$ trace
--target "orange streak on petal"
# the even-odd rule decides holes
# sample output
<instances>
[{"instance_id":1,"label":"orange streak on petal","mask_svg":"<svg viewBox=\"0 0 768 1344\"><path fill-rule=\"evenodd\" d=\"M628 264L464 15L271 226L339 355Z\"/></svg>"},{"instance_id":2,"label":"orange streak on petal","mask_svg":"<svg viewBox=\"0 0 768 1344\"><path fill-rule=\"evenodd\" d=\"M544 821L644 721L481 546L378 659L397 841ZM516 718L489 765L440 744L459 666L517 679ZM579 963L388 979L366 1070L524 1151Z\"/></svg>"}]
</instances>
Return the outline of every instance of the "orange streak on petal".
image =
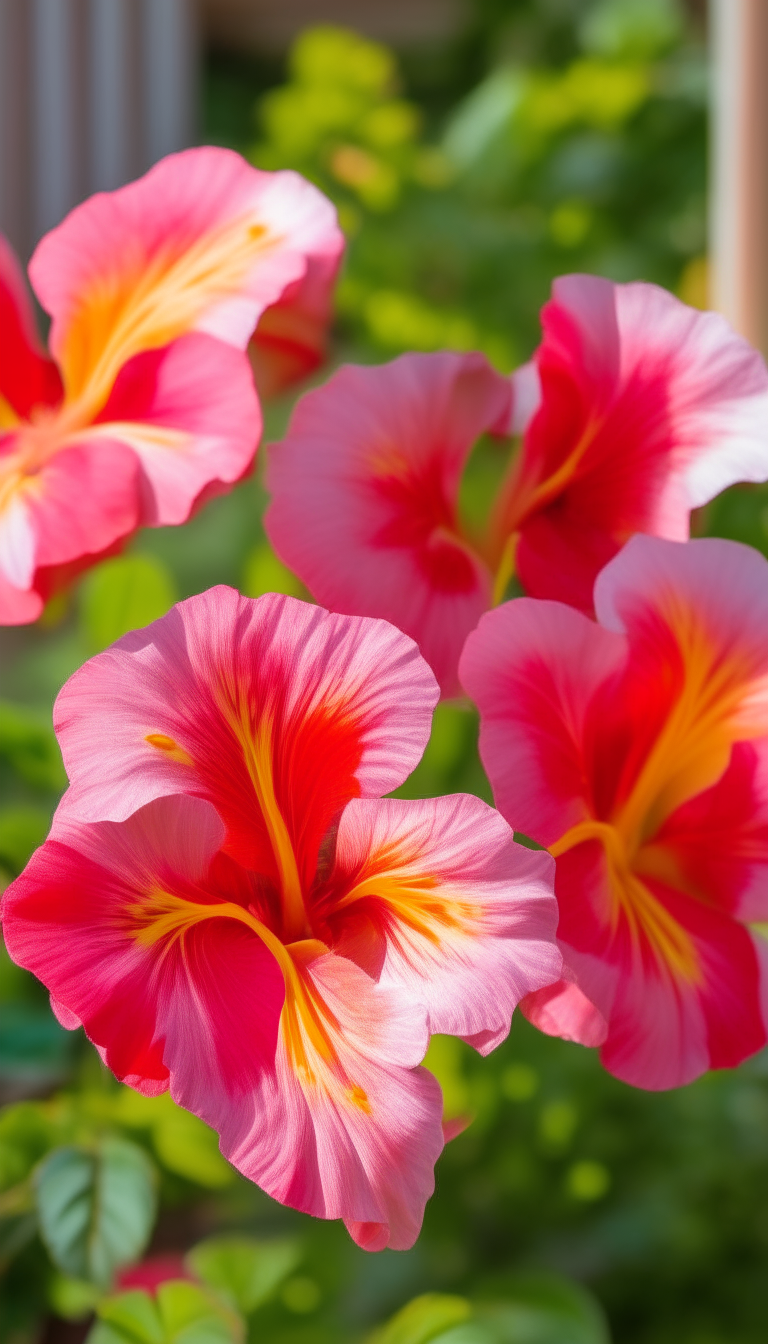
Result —
<instances>
[{"instance_id":1,"label":"orange streak on petal","mask_svg":"<svg viewBox=\"0 0 768 1344\"><path fill-rule=\"evenodd\" d=\"M279 875L286 937L291 941L303 938L309 929L297 861L290 835L275 794L273 764L273 721L268 709L262 709L257 723L253 711L239 688L223 685L219 703L222 712L240 746L244 760L268 834Z\"/></svg>"},{"instance_id":2,"label":"orange streak on petal","mask_svg":"<svg viewBox=\"0 0 768 1344\"><path fill-rule=\"evenodd\" d=\"M194 764L192 757L169 736L159 733L151 733L145 736L145 741L150 745L178 763L190 766Z\"/></svg>"},{"instance_id":3,"label":"orange streak on petal","mask_svg":"<svg viewBox=\"0 0 768 1344\"><path fill-rule=\"evenodd\" d=\"M583 843L596 840L602 843L606 857L611 895L610 917L611 931L615 935L623 916L633 944L638 949L644 937L659 962L667 966L676 978L691 985L700 985L704 980L693 940L687 932L641 879L629 861L622 837L616 828L608 823L596 820L587 820L572 826L548 851L556 858Z\"/></svg>"},{"instance_id":4,"label":"orange streak on petal","mask_svg":"<svg viewBox=\"0 0 768 1344\"><path fill-rule=\"evenodd\" d=\"M696 612L668 595L662 617L675 638L683 663L682 688L634 783L628 798L620 805L612 819L632 855L680 805L717 781L727 766L734 743L765 734L766 678L757 678L744 653L724 651Z\"/></svg>"},{"instance_id":5,"label":"orange streak on petal","mask_svg":"<svg viewBox=\"0 0 768 1344\"><path fill-rule=\"evenodd\" d=\"M120 368L140 351L163 346L194 327L204 311L238 293L260 253L280 240L246 215L211 230L183 249L177 242L149 259L139 253L133 260L100 279L84 294L66 335L60 361L68 402L82 403L85 420L104 405Z\"/></svg>"}]
</instances>

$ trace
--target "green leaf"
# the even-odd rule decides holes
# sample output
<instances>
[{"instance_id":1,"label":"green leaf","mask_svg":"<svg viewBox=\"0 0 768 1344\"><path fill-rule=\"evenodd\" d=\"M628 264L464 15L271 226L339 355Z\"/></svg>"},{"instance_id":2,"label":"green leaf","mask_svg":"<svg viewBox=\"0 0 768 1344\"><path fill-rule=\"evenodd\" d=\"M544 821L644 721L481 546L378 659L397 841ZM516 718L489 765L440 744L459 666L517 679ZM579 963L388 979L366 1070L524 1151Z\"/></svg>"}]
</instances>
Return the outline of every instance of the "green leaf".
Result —
<instances>
[{"instance_id":1,"label":"green leaf","mask_svg":"<svg viewBox=\"0 0 768 1344\"><path fill-rule=\"evenodd\" d=\"M50 812L46 809L33 806L16 806L3 809L0 813L0 861L17 874L22 870L32 853L45 840L50 824Z\"/></svg>"},{"instance_id":2,"label":"green leaf","mask_svg":"<svg viewBox=\"0 0 768 1344\"><path fill-rule=\"evenodd\" d=\"M57 741L50 722L38 712L0 700L0 758L6 761L23 780L35 788L57 793L66 786L66 778Z\"/></svg>"},{"instance_id":3,"label":"green leaf","mask_svg":"<svg viewBox=\"0 0 768 1344\"><path fill-rule=\"evenodd\" d=\"M269 1299L288 1275L294 1270L300 1259L300 1250L295 1242L288 1240L260 1241L245 1237L223 1236L209 1239L194 1247L187 1258L194 1273L240 1311L248 1315Z\"/></svg>"},{"instance_id":4,"label":"green leaf","mask_svg":"<svg viewBox=\"0 0 768 1344\"><path fill-rule=\"evenodd\" d=\"M116 1138L106 1138L93 1151L71 1146L55 1149L36 1171L35 1188L41 1235L57 1267L67 1276L86 1280L108 1287L116 1268L139 1257L148 1239L154 1221L156 1201L154 1168L142 1150L132 1143Z\"/></svg>"},{"instance_id":5,"label":"green leaf","mask_svg":"<svg viewBox=\"0 0 768 1344\"><path fill-rule=\"evenodd\" d=\"M90 1315L99 1300L100 1290L92 1284L85 1281L68 1277L57 1273L48 1284L48 1303L55 1314L67 1320L80 1320Z\"/></svg>"},{"instance_id":6,"label":"green leaf","mask_svg":"<svg viewBox=\"0 0 768 1344\"><path fill-rule=\"evenodd\" d=\"M429 1293L416 1298L404 1307L381 1329L375 1333L370 1344L431 1344L439 1339L454 1327L461 1326L468 1322L472 1312L470 1303L462 1297L433 1293Z\"/></svg>"},{"instance_id":7,"label":"green leaf","mask_svg":"<svg viewBox=\"0 0 768 1344\"><path fill-rule=\"evenodd\" d=\"M173 576L163 563L150 555L137 554L118 557L107 561L91 572L82 585L80 599L81 624L88 643L95 650L103 649L129 631L145 626L166 613L178 598Z\"/></svg>"},{"instance_id":8,"label":"green leaf","mask_svg":"<svg viewBox=\"0 0 768 1344\"><path fill-rule=\"evenodd\" d=\"M243 573L242 591L246 596L257 597L269 592L279 593L306 598L307 592L303 585L293 572L278 559L268 543L264 542L252 550L245 562Z\"/></svg>"},{"instance_id":9,"label":"green leaf","mask_svg":"<svg viewBox=\"0 0 768 1344\"><path fill-rule=\"evenodd\" d=\"M87 1344L241 1344L245 1331L242 1319L199 1287L183 1281L170 1281L160 1285L154 1297L142 1291L132 1291L107 1298L97 1305L98 1321L88 1336Z\"/></svg>"},{"instance_id":10,"label":"green leaf","mask_svg":"<svg viewBox=\"0 0 768 1344\"><path fill-rule=\"evenodd\" d=\"M509 1301L488 1304L476 1304L474 1311L478 1320L493 1330L493 1338L500 1344L610 1344L609 1332L600 1306L588 1291L578 1285L555 1276L535 1276L508 1281Z\"/></svg>"},{"instance_id":11,"label":"green leaf","mask_svg":"<svg viewBox=\"0 0 768 1344\"><path fill-rule=\"evenodd\" d=\"M166 1105L152 1131L153 1143L158 1157L166 1168L206 1188L219 1189L231 1184L235 1177L234 1170L220 1154L217 1134L196 1117L172 1103L168 1096Z\"/></svg>"},{"instance_id":12,"label":"green leaf","mask_svg":"<svg viewBox=\"0 0 768 1344\"><path fill-rule=\"evenodd\" d=\"M3 1003L0 1012L0 1076L5 1075L43 1081L48 1077L58 1075L65 1070L72 1051L74 1036L62 1028L49 1010L41 1005L9 1002ZM0 1134L0 1188L2 1181L3 1158L2 1154L3 1140Z\"/></svg>"}]
</instances>

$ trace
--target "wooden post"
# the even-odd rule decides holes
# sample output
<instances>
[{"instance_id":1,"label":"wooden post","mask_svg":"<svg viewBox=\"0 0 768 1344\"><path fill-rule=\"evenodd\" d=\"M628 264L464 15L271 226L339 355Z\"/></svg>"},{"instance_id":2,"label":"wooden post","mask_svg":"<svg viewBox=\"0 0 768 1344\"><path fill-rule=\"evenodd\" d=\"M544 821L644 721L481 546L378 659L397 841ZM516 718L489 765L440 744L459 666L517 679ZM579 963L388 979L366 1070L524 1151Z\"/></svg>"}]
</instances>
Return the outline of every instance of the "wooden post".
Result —
<instances>
[{"instance_id":1,"label":"wooden post","mask_svg":"<svg viewBox=\"0 0 768 1344\"><path fill-rule=\"evenodd\" d=\"M746 337L768 357L768 0L710 0L713 96L710 215L712 272L711 302Z\"/></svg>"}]
</instances>

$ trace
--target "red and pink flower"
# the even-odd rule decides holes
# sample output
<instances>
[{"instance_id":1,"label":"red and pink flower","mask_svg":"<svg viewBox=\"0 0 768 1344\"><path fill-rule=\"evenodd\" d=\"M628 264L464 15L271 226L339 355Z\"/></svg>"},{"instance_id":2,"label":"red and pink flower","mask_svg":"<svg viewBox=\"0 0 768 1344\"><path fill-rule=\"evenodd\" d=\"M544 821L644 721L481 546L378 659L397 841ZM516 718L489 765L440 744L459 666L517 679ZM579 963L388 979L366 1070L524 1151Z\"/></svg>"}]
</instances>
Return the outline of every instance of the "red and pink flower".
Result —
<instances>
[{"instance_id":1,"label":"red and pink flower","mask_svg":"<svg viewBox=\"0 0 768 1344\"><path fill-rule=\"evenodd\" d=\"M550 856L520 847L502 817L474 796L410 801L381 798L404 781L426 746L438 687L413 642L385 622L338 615L274 594L253 602L221 587L182 603L156 624L127 636L76 672L59 696L54 717L71 783L47 841L3 898L3 929L10 955L44 980L63 1025L82 1025L116 1075L147 1095L165 1091L219 1131L223 1154L275 1198L322 1217L343 1218L357 1242L371 1249L410 1246L416 1238L443 1140L441 1089L420 1063L432 1032L460 1035L484 1054L506 1036L515 1003L561 976Z\"/></svg>"},{"instance_id":2,"label":"red and pink flower","mask_svg":"<svg viewBox=\"0 0 768 1344\"><path fill-rule=\"evenodd\" d=\"M457 693L456 667L464 640L492 600L500 600L515 571L530 596L554 598L591 612L594 577L630 536L640 531L678 541L688 537L690 512L733 482L768 479L768 373L761 357L716 314L697 312L653 284L615 284L594 276L572 275L555 281L553 298L543 309L544 338L531 363L505 381L478 355L408 355L380 368L344 368L299 403L284 441L270 449L268 482L274 498L266 522L275 549L320 601L338 611L386 617L416 639L447 695ZM460 517L459 488L474 441L485 432L525 435L482 535L472 534Z\"/></svg>"},{"instance_id":3,"label":"red and pink flower","mask_svg":"<svg viewBox=\"0 0 768 1344\"><path fill-rule=\"evenodd\" d=\"M731 1067L766 1043L768 957L762 939L748 926L768 918L768 564L760 554L736 543L707 539L682 544L638 536L601 572L595 587L596 622L560 603L521 598L485 615L468 641L461 661L461 682L481 709L481 754L503 816L555 855L560 939L567 978L530 996L523 1009L544 1031L602 1047L602 1061L616 1076L648 1089L685 1084L710 1067Z\"/></svg>"},{"instance_id":4,"label":"red and pink flower","mask_svg":"<svg viewBox=\"0 0 768 1344\"><path fill-rule=\"evenodd\" d=\"M279 310L298 350L308 343L315 359L342 241L331 204L313 187L292 172L264 173L227 150L207 147L168 157L136 183L86 201L40 242L28 269L36 296L51 318L50 359L40 348L20 269L8 245L0 238L0 624L34 621L57 584L124 540L139 526L185 522L198 501L231 485L250 468L261 432L261 415L245 350L256 326ZM270 339L267 333L264 358L271 369Z\"/></svg>"}]
</instances>

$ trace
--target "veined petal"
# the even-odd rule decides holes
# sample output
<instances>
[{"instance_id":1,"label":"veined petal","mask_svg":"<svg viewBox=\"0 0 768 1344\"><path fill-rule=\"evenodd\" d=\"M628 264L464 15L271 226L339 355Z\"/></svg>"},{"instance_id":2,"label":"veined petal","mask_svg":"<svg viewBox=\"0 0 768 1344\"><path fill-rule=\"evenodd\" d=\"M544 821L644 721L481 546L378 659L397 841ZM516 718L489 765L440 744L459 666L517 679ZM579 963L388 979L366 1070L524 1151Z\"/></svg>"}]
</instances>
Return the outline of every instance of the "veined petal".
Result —
<instances>
[{"instance_id":1,"label":"veined petal","mask_svg":"<svg viewBox=\"0 0 768 1344\"><path fill-rule=\"evenodd\" d=\"M297 954L295 965L301 980L303 1002L292 1012L284 1011L274 1077L264 1076L238 1110L227 1106L220 1121L210 1112L206 1118L220 1130L223 1150L236 1167L279 1200L319 1217L343 1218L353 1238L368 1250L409 1248L420 1230L424 1206L434 1187L433 1166L442 1148L442 1097L435 1079L419 1065L428 1040L424 1008L399 989L377 985L345 957L307 953L306 961ZM186 1068L187 1088L177 1098L196 1111L197 1078L190 1065Z\"/></svg>"},{"instance_id":2,"label":"veined petal","mask_svg":"<svg viewBox=\"0 0 768 1344\"><path fill-rule=\"evenodd\" d=\"M495 803L509 823L541 844L550 845L571 827L590 815L593 802L590 742L596 720L605 707L605 695L623 674L628 654L627 636L604 630L577 611L558 603L523 598L510 601L484 615L466 643L459 668L462 685L481 711L480 755L494 790Z\"/></svg>"},{"instance_id":3,"label":"veined petal","mask_svg":"<svg viewBox=\"0 0 768 1344\"><path fill-rule=\"evenodd\" d=\"M422 800L352 800L339 821L334 868L312 907L319 928L327 918L330 943L384 984L400 986L427 1005L429 1032L460 1035L486 1054L508 1034L513 1009L524 995L559 978L562 962L554 940L558 912L552 889L554 871L551 856L516 845L511 830L497 812L472 795Z\"/></svg>"},{"instance_id":4,"label":"veined petal","mask_svg":"<svg viewBox=\"0 0 768 1344\"><path fill-rule=\"evenodd\" d=\"M200 493L215 484L236 482L251 465L261 432L261 414L247 358L238 350L205 334L193 333L179 338L171 346L137 355L121 369L107 403L93 427L85 432L89 441L116 439L130 447L140 461L143 488L140 493L143 525L179 524L186 521Z\"/></svg>"},{"instance_id":5,"label":"veined petal","mask_svg":"<svg viewBox=\"0 0 768 1344\"><path fill-rule=\"evenodd\" d=\"M362 970L313 941L284 946L259 916L269 914L268 893L218 851L225 831L213 807L199 798L177 797L155 800L122 823L81 824L61 813L50 838L3 897L4 930L10 954L45 981L67 1026L82 1022L109 1067L133 1086L152 1095L168 1085L174 1098L218 1130L224 1155L277 1199L322 1217L344 1218L356 1240L370 1249L413 1245L433 1183L433 1165L443 1146L440 1086L419 1064L428 1043L425 1009L401 990L376 985Z\"/></svg>"},{"instance_id":6,"label":"veined petal","mask_svg":"<svg viewBox=\"0 0 768 1344\"><path fill-rule=\"evenodd\" d=\"M13 426L17 420L27 418L36 407L56 406L61 399L63 389L56 365L44 353L36 331L33 311L20 266L7 240L0 233L0 432Z\"/></svg>"},{"instance_id":7,"label":"veined petal","mask_svg":"<svg viewBox=\"0 0 768 1344\"><path fill-rule=\"evenodd\" d=\"M735 481L768 478L768 373L761 357L716 314L697 312L656 286L640 283L617 285L595 276L573 275L558 278L542 315L544 338L535 358L541 382L541 406L528 427L523 453L498 517L502 532L521 531L515 562L522 582L532 596L561 598L589 611L595 575L632 533L644 532L679 541L688 537L690 511Z\"/></svg>"},{"instance_id":8,"label":"veined petal","mask_svg":"<svg viewBox=\"0 0 768 1344\"><path fill-rule=\"evenodd\" d=\"M135 183L84 202L39 244L30 265L30 276L40 302L52 317L51 348L62 371L68 399L96 413L104 406L121 367L140 352L164 347L188 331L203 331L244 349L263 311L278 300L288 285L304 276L308 258L340 244L333 206L312 186L293 172L264 173L248 165L239 155L223 148L203 147L168 156Z\"/></svg>"},{"instance_id":9,"label":"veined petal","mask_svg":"<svg viewBox=\"0 0 768 1344\"><path fill-rule=\"evenodd\" d=\"M79 1019L117 1076L151 1095L167 1085L179 1055L192 1062L202 1088L220 1089L222 1079L230 1095L239 1096L256 1070L273 1067L284 982L277 963L261 941L241 920L211 916L223 899L209 883L210 863L223 838L223 827L213 808L201 799L172 798L157 800L121 824L82 825L58 815L51 837L33 857L22 876L5 891L2 907L4 936L11 956L43 980L69 1020Z\"/></svg>"},{"instance_id":10,"label":"veined petal","mask_svg":"<svg viewBox=\"0 0 768 1344\"><path fill-rule=\"evenodd\" d=\"M726 541L675 543L638 535L602 573L596 585L597 625L556 604L520 599L486 616L468 642L461 669L464 684L481 706L481 752L503 814L549 848L557 860L555 889L560 911L558 934L572 986L533 995L522 1007L542 1029L597 1044L601 1017L607 1026L602 1054L606 1067L627 1081L652 1089L680 1085L710 1067L729 1067L760 1047L765 1037L754 943L739 921L762 917L768 853L768 789L765 760L768 737L768 563L748 548Z\"/></svg>"},{"instance_id":11,"label":"veined petal","mask_svg":"<svg viewBox=\"0 0 768 1344\"><path fill-rule=\"evenodd\" d=\"M558 931L566 962L576 974L579 988L609 1022L600 1057L610 1071L633 1085L654 1090L683 1085L710 1068L732 1067L765 1044L766 1033L759 1006L759 971L752 941L746 929L723 912L652 879L628 879L631 884L622 894L619 878L596 842L584 844L557 859L556 889L561 915Z\"/></svg>"},{"instance_id":12,"label":"veined petal","mask_svg":"<svg viewBox=\"0 0 768 1344\"><path fill-rule=\"evenodd\" d=\"M386 622L338 616L288 597L268 595L253 602L222 586L186 601L144 631L132 633L75 673L58 697L54 718L71 784L63 806L83 818L121 819L152 798L182 792L209 797L227 825L227 849L235 858L276 881L291 908L313 884L320 846L330 824L351 797L383 794L399 785L416 765L428 740L437 686L413 643Z\"/></svg>"},{"instance_id":13,"label":"veined petal","mask_svg":"<svg viewBox=\"0 0 768 1344\"><path fill-rule=\"evenodd\" d=\"M385 617L414 638L437 676L444 694L457 694L456 666L464 639L490 601L492 576L460 529L457 510L460 477L474 441L509 417L510 387L480 355L438 354L405 355L387 365L374 368L347 366L338 371L325 386L308 393L297 406L284 441L270 448L268 484L274 498L264 521L275 548L319 600L335 610Z\"/></svg>"},{"instance_id":14,"label":"veined petal","mask_svg":"<svg viewBox=\"0 0 768 1344\"><path fill-rule=\"evenodd\" d=\"M734 743L768 736L768 563L757 551L734 542L703 538L683 545L635 536L599 577L595 590L596 613L603 627L625 633L632 648L632 669L625 694L630 709L635 699L635 736L642 749L618 782L615 807L622 828L631 838L641 825L645 836L652 833L679 805L715 783L725 772ZM654 736L641 743L641 723L649 727L649 693L666 708Z\"/></svg>"},{"instance_id":15,"label":"veined petal","mask_svg":"<svg viewBox=\"0 0 768 1344\"><path fill-rule=\"evenodd\" d=\"M716 784L688 800L669 816L657 833L640 851L644 871L746 922L768 920L768 744L764 741L735 743L728 767Z\"/></svg>"}]
</instances>

